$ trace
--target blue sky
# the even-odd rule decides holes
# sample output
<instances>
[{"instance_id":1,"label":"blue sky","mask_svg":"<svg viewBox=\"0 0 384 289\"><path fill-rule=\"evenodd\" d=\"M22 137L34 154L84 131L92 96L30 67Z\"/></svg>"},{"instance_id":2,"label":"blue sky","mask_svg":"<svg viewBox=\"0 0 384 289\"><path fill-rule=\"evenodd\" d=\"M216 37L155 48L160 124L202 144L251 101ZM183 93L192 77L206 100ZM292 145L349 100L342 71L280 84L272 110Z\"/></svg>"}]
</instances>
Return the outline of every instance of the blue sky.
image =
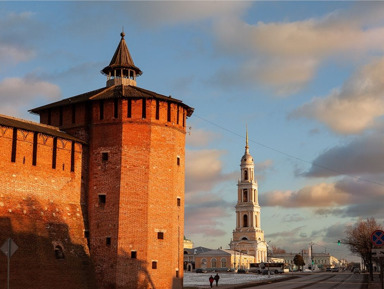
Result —
<instances>
[{"instance_id":1,"label":"blue sky","mask_svg":"<svg viewBox=\"0 0 384 289\"><path fill-rule=\"evenodd\" d=\"M0 113L38 121L28 110L41 105L105 86L106 79L99 71L109 63L120 39L119 35L123 26L128 46L135 63L144 73L137 81L138 86L180 99L196 109L188 124L186 163L186 211L185 234L197 246L228 247L235 224L235 208L240 159L244 152L246 124L249 132L250 151L255 160L262 214L261 224L267 241L290 252L297 252L313 242L315 252L330 252L338 258L350 257L347 248L336 244L338 239L343 239L345 228L361 218L374 217L383 225L384 173L384 95L384 17L384 2L285 1L261 2L226 1L82 2L43 2L0 2Z\"/></svg>"}]
</instances>

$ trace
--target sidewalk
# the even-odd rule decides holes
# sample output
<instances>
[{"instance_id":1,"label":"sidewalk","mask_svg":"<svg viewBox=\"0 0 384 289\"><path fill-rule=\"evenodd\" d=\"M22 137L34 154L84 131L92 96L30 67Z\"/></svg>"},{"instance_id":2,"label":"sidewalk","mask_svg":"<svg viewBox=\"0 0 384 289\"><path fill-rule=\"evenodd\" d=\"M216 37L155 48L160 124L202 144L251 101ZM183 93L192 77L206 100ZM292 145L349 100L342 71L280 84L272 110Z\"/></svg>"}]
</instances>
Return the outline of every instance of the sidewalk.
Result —
<instances>
[{"instance_id":1,"label":"sidewalk","mask_svg":"<svg viewBox=\"0 0 384 289\"><path fill-rule=\"evenodd\" d=\"M368 275L368 284L367 289L382 289L382 285L380 280L380 276L379 274L375 274L373 275L374 277L372 282L370 279Z\"/></svg>"}]
</instances>

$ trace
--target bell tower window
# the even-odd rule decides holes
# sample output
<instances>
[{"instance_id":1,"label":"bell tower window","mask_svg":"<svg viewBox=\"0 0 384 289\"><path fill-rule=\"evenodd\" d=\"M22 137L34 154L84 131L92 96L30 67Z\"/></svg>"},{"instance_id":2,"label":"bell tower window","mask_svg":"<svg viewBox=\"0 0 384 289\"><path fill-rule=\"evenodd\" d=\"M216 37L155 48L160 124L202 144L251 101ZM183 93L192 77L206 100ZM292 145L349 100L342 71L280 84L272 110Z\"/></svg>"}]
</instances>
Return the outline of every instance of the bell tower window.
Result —
<instances>
[{"instance_id":1,"label":"bell tower window","mask_svg":"<svg viewBox=\"0 0 384 289\"><path fill-rule=\"evenodd\" d=\"M243 202L248 202L248 193L247 189L244 189L243 192Z\"/></svg>"},{"instance_id":2,"label":"bell tower window","mask_svg":"<svg viewBox=\"0 0 384 289\"><path fill-rule=\"evenodd\" d=\"M246 168L244 171L244 180L248 180L248 172Z\"/></svg>"},{"instance_id":3,"label":"bell tower window","mask_svg":"<svg viewBox=\"0 0 384 289\"><path fill-rule=\"evenodd\" d=\"M248 217L249 216L245 215L243 217L243 227L248 227Z\"/></svg>"}]
</instances>

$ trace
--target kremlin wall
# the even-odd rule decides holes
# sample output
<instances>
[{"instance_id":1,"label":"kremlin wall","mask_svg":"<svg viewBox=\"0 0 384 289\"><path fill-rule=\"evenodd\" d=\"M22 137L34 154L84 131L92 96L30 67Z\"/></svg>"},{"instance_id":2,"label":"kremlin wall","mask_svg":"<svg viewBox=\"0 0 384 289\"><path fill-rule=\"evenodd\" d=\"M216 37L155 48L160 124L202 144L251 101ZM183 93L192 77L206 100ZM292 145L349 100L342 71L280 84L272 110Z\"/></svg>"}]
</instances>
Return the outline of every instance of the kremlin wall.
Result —
<instances>
[{"instance_id":1,"label":"kremlin wall","mask_svg":"<svg viewBox=\"0 0 384 289\"><path fill-rule=\"evenodd\" d=\"M192 115L193 109L177 99L159 94L136 86L136 77L143 73L135 66L122 33L121 40L109 65L101 71L108 77L105 87L30 110L40 116L40 124L0 115L0 210L0 246L10 237L19 247L11 259L11 285L13 289L26 288L35 289L56 288L75 289L90 288L111 289L146 288L166 289L183 287L184 188L185 170L185 148L186 118ZM6 284L6 266L0 266L0 284ZM6 265L6 256L1 252L0 262Z\"/></svg>"}]
</instances>

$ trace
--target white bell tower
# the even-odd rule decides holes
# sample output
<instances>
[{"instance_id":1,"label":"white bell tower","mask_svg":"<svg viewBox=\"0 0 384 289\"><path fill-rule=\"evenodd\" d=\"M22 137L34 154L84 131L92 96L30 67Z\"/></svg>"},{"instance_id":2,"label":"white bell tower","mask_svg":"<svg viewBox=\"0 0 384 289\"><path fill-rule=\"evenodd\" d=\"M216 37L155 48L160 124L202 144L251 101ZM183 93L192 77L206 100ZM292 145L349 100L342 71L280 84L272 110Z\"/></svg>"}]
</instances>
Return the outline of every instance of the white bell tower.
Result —
<instances>
[{"instance_id":1,"label":"white bell tower","mask_svg":"<svg viewBox=\"0 0 384 289\"><path fill-rule=\"evenodd\" d=\"M260 217L260 208L258 200L258 188L257 181L254 177L254 161L249 152L248 139L248 131L246 131L246 140L245 153L241 159L240 169L241 171L241 176L238 182L238 200L235 207L236 211L236 227L233 233L233 239L230 244L230 248L235 251L255 256L255 262L267 262L267 245L264 238L264 232L261 228Z\"/></svg>"}]
</instances>

